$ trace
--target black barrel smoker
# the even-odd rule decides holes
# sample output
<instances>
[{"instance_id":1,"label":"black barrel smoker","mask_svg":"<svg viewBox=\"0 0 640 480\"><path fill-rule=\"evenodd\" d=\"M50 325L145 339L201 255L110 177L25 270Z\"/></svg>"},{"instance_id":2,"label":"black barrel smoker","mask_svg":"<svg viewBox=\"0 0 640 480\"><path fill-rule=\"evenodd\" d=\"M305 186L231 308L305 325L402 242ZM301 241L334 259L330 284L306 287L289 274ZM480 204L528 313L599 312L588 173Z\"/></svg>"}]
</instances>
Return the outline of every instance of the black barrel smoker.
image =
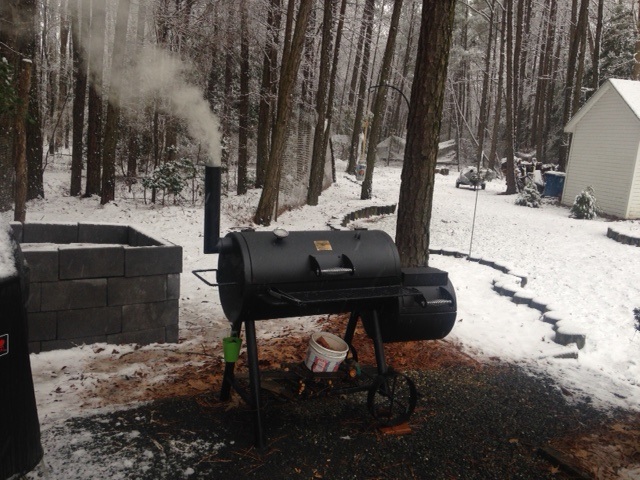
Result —
<instances>
[{"instance_id":1,"label":"black barrel smoker","mask_svg":"<svg viewBox=\"0 0 640 480\"><path fill-rule=\"evenodd\" d=\"M385 232L369 230L337 231L309 231L287 232L281 229L265 232L250 230L230 233L223 238L219 238L220 204L220 168L206 167L205 192L205 253L218 253L217 284L223 311L232 325L233 335L239 336L244 322L245 327L249 377L249 391L240 388L234 376L235 362L226 362L221 393L221 400L227 400L233 387L254 410L255 445L260 448L266 445L263 427L260 395L261 385L255 328L256 320L351 312L344 339L351 346L358 319L362 320L366 332L374 344L377 374L372 384L356 391L368 390L371 398L378 394L394 396L388 380L392 371L386 364L383 343L444 338L451 330L456 317L456 296L446 272L433 268L401 268L398 251L393 241ZM413 398L400 418L404 421L415 405L415 387L409 383ZM206 282L200 273L211 270L198 270L193 272Z\"/></svg>"}]
</instances>

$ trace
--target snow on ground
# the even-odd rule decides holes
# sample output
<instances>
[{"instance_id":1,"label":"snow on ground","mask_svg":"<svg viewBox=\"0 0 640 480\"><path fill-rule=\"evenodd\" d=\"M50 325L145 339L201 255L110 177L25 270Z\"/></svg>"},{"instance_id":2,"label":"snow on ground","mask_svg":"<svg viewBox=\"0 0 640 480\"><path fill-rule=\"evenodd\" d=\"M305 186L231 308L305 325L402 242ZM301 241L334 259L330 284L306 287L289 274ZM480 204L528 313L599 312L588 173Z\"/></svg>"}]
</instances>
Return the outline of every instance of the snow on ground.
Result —
<instances>
[{"instance_id":1,"label":"snow on ground","mask_svg":"<svg viewBox=\"0 0 640 480\"><path fill-rule=\"evenodd\" d=\"M455 172L448 176L437 175L431 229L431 248L451 248L507 264L528 275L527 290L551 305L587 336L586 346L579 353L579 359L553 359L558 349L551 325L541 321L539 311L515 304L492 289L492 280L511 278L487 266L461 258L431 254L430 265L449 271L458 299L458 320L448 339L459 343L472 355L517 363L535 373L551 374L559 384L591 398L599 406L640 410L639 362L640 336L635 334L633 308L640 307L640 248L620 244L606 237L608 220L583 221L569 218L569 210L549 201L539 210L514 205L515 196L499 195L504 189L503 181L490 182L484 192L455 187ZM28 204L27 221L83 221L131 224L183 246L180 310L180 345L151 345L137 349L132 346L96 345L30 355L42 429L53 428L59 420L91 411L115 403L131 403L131 398L106 399L104 385L111 378L126 376L144 379L146 387L168 382L180 363L189 362L197 369L205 356L221 356L221 338L228 334L228 324L222 312L215 289L206 286L190 273L194 269L215 268L216 256L202 254L203 209L200 203L175 205L169 199L166 206L145 204L139 191L128 192L124 187L116 194L117 201L101 207L97 198L83 199L71 198L67 195L69 172L66 159L51 160L45 173L46 200L33 201ZM290 230L327 229L328 222L337 223L345 214L369 205L387 205L397 203L401 166L376 166L372 200L360 201L360 184L344 172L344 163L338 162L338 182L323 193L318 207L303 207L283 214L268 229L280 227ZM231 194L223 199L222 234L234 228L252 226L250 220L261 192L254 190L241 197ZM309 335L316 325L307 318L257 322L258 339L276 335ZM382 229L395 236L395 215L389 215L357 222L368 228ZM640 236L640 222L615 222L617 230ZM134 400L144 401L144 388ZM3 220L11 220L10 212L1 214Z\"/></svg>"}]
</instances>

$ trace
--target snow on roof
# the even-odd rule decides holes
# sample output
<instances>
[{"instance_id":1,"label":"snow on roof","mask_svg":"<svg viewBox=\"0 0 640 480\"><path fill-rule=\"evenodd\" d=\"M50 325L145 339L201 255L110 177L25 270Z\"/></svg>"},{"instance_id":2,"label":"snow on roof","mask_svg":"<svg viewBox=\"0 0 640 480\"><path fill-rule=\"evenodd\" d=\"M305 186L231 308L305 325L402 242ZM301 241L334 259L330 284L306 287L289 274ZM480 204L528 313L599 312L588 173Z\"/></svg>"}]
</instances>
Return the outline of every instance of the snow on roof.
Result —
<instances>
[{"instance_id":1,"label":"snow on roof","mask_svg":"<svg viewBox=\"0 0 640 480\"><path fill-rule=\"evenodd\" d=\"M640 119L640 81L610 78L599 88L596 92L569 121L565 127L564 131L573 133L576 125L601 97L608 91L613 88L630 108L637 118Z\"/></svg>"}]
</instances>

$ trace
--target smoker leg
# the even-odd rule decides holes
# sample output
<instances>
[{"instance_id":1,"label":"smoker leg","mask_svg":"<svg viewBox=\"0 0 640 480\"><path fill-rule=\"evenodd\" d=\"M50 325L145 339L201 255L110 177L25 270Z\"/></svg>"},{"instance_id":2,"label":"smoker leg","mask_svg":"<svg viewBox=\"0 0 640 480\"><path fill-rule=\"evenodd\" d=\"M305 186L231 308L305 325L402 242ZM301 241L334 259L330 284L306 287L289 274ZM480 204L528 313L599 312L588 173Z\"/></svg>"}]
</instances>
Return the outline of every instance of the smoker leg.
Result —
<instances>
[{"instance_id":1,"label":"smoker leg","mask_svg":"<svg viewBox=\"0 0 640 480\"><path fill-rule=\"evenodd\" d=\"M372 339L374 345L377 367L379 375L383 375L387 372L388 368L386 364L384 349L377 310L372 310L372 320L374 332Z\"/></svg>"},{"instance_id":2,"label":"smoker leg","mask_svg":"<svg viewBox=\"0 0 640 480\"><path fill-rule=\"evenodd\" d=\"M260 382L260 376L258 362L258 357L255 327L254 321L245 321L249 372L250 378L250 396L254 410L254 423L255 445L258 449L263 449L266 445L266 441L263 427L260 394L261 387Z\"/></svg>"},{"instance_id":3,"label":"smoker leg","mask_svg":"<svg viewBox=\"0 0 640 480\"><path fill-rule=\"evenodd\" d=\"M231 389L234 384L235 378L234 376L235 362L225 362L225 368L222 383L220 394L220 400L225 401L229 400L230 396ZM242 324L239 322L232 326L232 335L236 336L240 336Z\"/></svg>"},{"instance_id":4,"label":"smoker leg","mask_svg":"<svg viewBox=\"0 0 640 480\"><path fill-rule=\"evenodd\" d=\"M349 319L345 333L344 340L347 344L351 345L354 336L357 323L359 316L359 312L352 312Z\"/></svg>"}]
</instances>

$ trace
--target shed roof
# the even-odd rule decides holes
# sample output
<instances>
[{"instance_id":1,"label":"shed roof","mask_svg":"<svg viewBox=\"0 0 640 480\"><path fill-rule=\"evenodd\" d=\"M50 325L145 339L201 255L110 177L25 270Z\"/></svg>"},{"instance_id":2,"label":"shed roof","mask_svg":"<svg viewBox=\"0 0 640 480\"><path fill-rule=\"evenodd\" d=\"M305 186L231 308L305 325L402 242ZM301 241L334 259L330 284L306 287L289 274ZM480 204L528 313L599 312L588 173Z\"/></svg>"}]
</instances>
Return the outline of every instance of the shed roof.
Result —
<instances>
[{"instance_id":1,"label":"shed roof","mask_svg":"<svg viewBox=\"0 0 640 480\"><path fill-rule=\"evenodd\" d=\"M622 99L629 107L636 117L640 120L640 81L609 78L570 120L566 125L564 131L573 133L576 125L601 97L608 91L612 89L619 94Z\"/></svg>"}]
</instances>

